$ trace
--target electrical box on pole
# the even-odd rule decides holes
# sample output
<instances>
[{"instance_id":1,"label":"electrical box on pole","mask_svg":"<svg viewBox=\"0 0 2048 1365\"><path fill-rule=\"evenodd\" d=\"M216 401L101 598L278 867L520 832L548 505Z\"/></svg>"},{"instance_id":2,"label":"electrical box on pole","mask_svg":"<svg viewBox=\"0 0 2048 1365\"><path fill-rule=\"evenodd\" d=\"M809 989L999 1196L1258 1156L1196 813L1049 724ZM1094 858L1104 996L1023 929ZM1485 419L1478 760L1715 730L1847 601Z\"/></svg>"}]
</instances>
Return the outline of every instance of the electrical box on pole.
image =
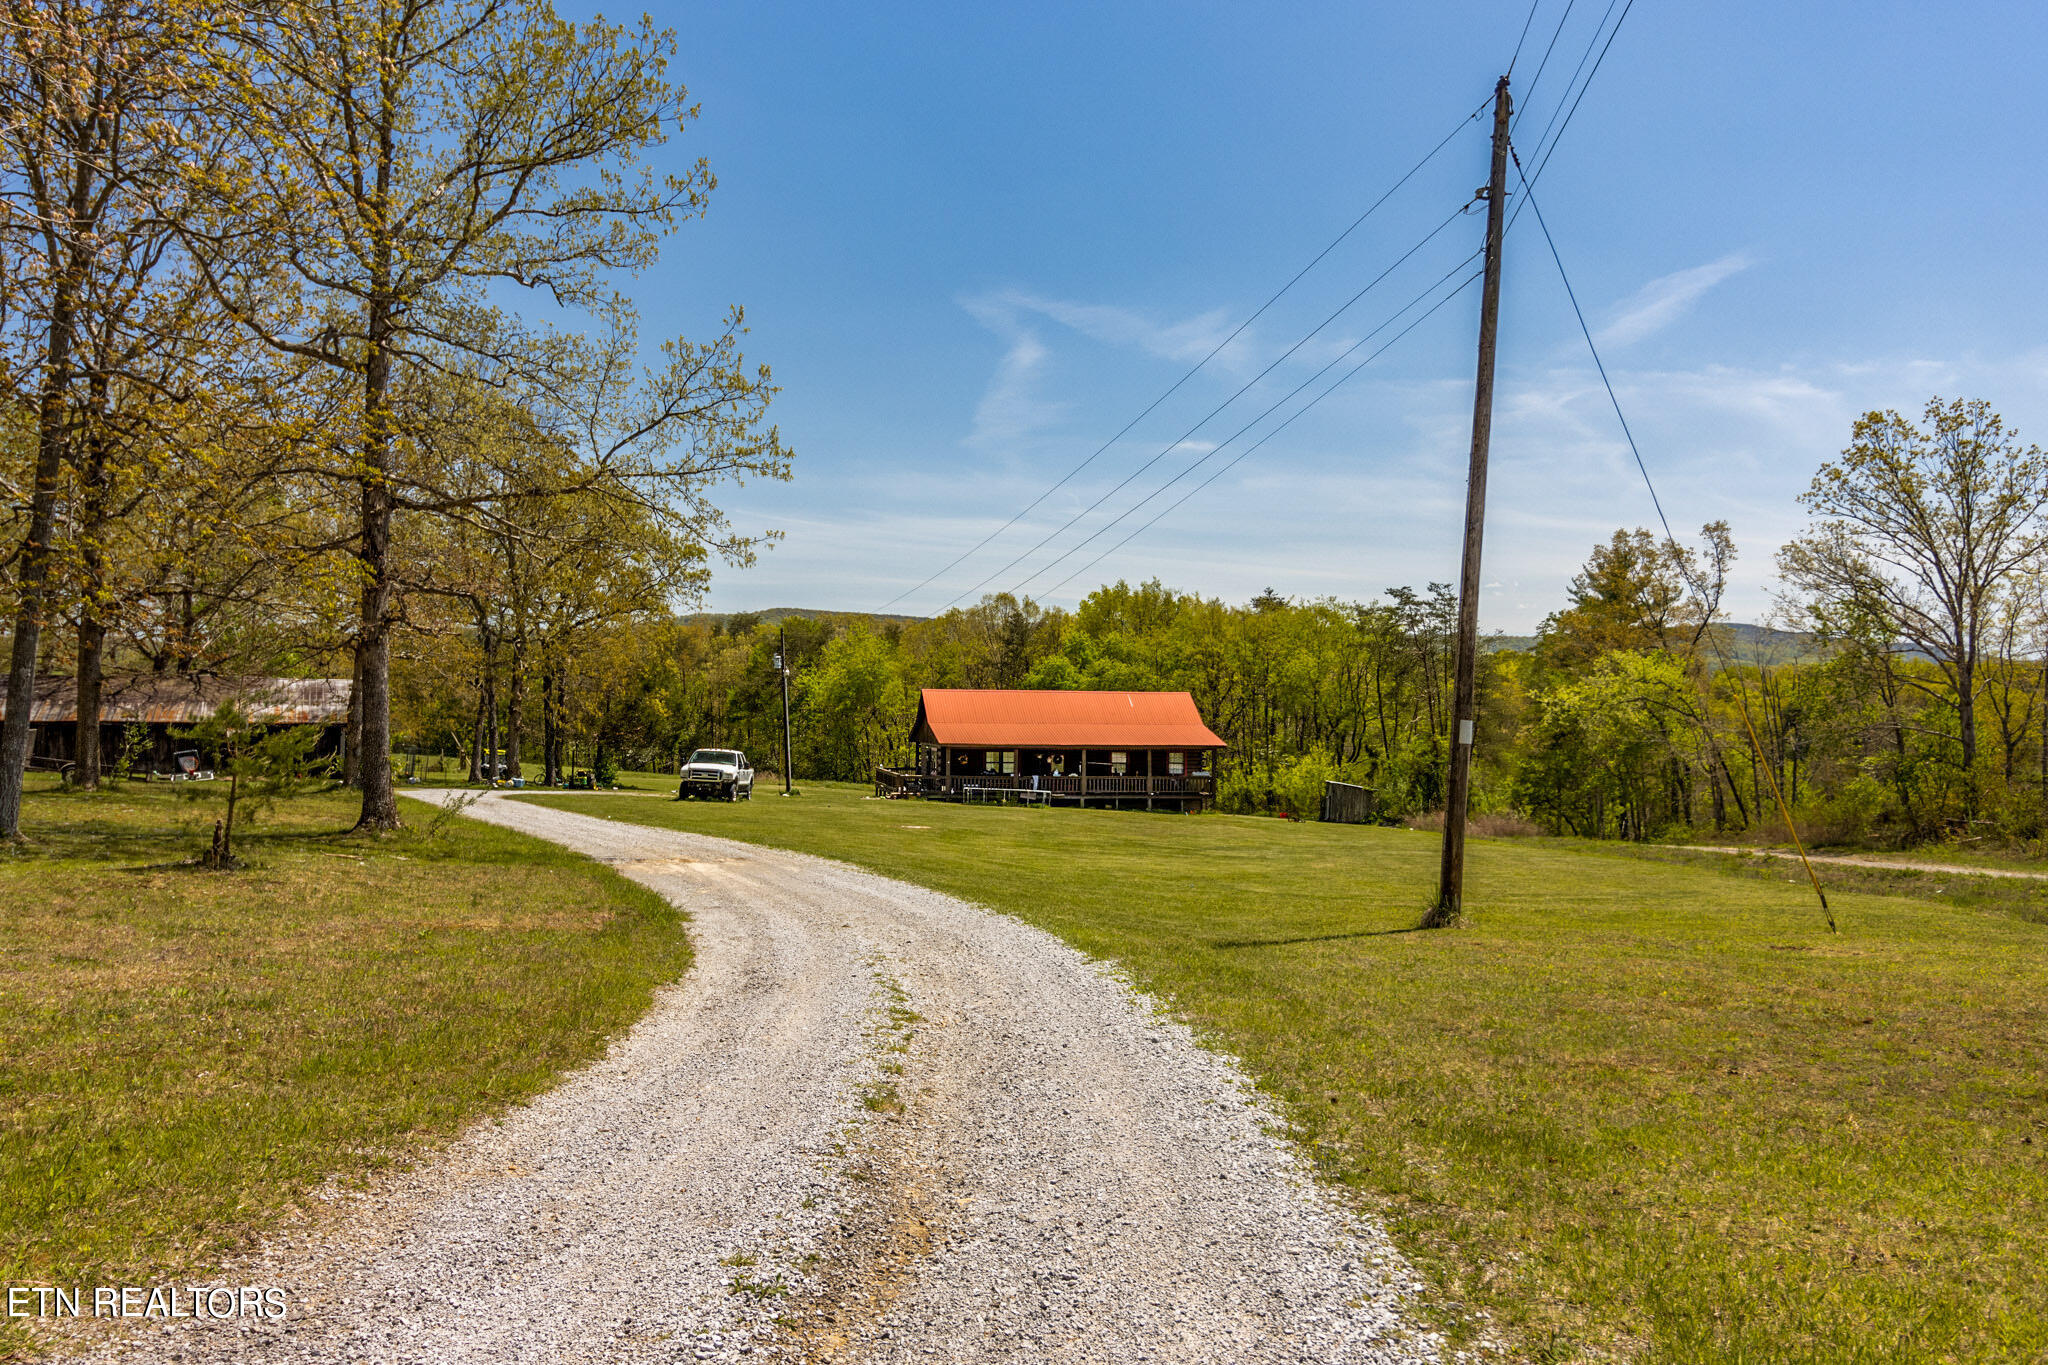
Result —
<instances>
[{"instance_id":1,"label":"electrical box on pole","mask_svg":"<svg viewBox=\"0 0 2048 1365\"><path fill-rule=\"evenodd\" d=\"M1487 233L1460 587L1450 760L1446 794L1439 895L1426 923L1437 928L1454 923L1461 916L1465 843L1476 720L1476 670L1478 602L1481 585L1481 556L1492 410L1512 102L1506 75L1496 86L1490 179L1484 194L1487 201Z\"/></svg>"}]
</instances>

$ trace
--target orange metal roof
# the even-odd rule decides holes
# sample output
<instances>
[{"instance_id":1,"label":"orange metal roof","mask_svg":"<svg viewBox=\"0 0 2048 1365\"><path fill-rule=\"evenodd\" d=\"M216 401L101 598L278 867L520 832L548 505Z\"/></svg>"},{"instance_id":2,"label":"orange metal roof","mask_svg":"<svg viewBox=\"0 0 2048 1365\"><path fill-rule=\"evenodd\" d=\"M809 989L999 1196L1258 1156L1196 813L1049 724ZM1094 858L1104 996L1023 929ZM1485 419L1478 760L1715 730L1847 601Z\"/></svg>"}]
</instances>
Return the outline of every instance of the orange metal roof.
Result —
<instances>
[{"instance_id":1,"label":"orange metal roof","mask_svg":"<svg viewBox=\"0 0 2048 1365\"><path fill-rule=\"evenodd\" d=\"M1206 749L1228 747L1203 721L1189 692L923 689L913 739L945 745L1005 747Z\"/></svg>"}]
</instances>

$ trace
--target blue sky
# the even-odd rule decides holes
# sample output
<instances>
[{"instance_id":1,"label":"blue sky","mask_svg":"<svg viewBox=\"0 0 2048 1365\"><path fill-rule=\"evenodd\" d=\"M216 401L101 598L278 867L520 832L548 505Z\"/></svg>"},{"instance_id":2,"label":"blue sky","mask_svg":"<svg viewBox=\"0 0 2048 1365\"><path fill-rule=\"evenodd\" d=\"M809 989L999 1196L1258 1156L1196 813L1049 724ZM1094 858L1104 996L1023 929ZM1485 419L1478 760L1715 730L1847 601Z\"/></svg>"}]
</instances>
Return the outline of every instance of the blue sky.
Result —
<instances>
[{"instance_id":1,"label":"blue sky","mask_svg":"<svg viewBox=\"0 0 2048 1365\"><path fill-rule=\"evenodd\" d=\"M1489 95L1528 12L1526 0L1437 5L798 6L754 1L656 10L682 37L681 73L704 112L664 156L709 158L720 187L635 288L649 335L708 335L731 303L748 309L750 355L773 365L796 480L727 491L739 526L786 533L753 568L717 572L710 607L877 609L994 530L1154 400ZM1746 620L1769 609L1772 552L1802 524L1796 497L1863 409L1920 407L1931 393L1989 398L2028 437L2048 443L2048 342L2040 324L2048 198L2033 104L2048 12L2030 4L1638 3L1537 190L1674 525L1727 518L1742 552L1731 609ZM1233 445L1129 523L1035 580L1032 572L1228 436L1480 246L1482 216L1461 217L1190 441L1175 440L1465 202L1486 176L1485 126L1480 120L1172 398L994 544L892 610L926 615L983 582L1069 604L1098 582L1126 576L1241 601L1269 585L1286 595L1355 597L1456 576L1478 300L1471 288L1268 443L1084 576L1045 592L1242 448ZM1653 517L1532 216L1508 240L1482 627L1522 632L1543 619L1596 539ZM1514 76L1532 148L1606 4L1573 9L1547 70L1529 87L1566 0L1544 0ZM1161 451L1164 459L1035 557L1003 567Z\"/></svg>"}]
</instances>

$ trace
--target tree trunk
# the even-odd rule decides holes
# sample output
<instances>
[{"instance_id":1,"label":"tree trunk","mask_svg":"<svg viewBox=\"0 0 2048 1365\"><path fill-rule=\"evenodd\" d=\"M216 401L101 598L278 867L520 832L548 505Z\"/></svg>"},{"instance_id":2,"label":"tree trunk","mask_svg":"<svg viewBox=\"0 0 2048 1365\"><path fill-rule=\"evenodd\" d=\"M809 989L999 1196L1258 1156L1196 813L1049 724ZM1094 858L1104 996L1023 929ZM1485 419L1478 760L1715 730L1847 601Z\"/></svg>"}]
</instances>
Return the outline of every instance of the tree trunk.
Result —
<instances>
[{"instance_id":1,"label":"tree trunk","mask_svg":"<svg viewBox=\"0 0 2048 1365\"><path fill-rule=\"evenodd\" d=\"M342 781L347 788L361 789L361 715L362 675L360 654L352 651L351 660L351 692L344 732Z\"/></svg>"},{"instance_id":2,"label":"tree trunk","mask_svg":"<svg viewBox=\"0 0 2048 1365\"><path fill-rule=\"evenodd\" d=\"M505 741L507 774L514 779L522 776L521 761L521 742L524 652L520 638L516 634L511 642L507 688Z\"/></svg>"},{"instance_id":3,"label":"tree trunk","mask_svg":"<svg viewBox=\"0 0 2048 1365\"><path fill-rule=\"evenodd\" d=\"M487 675L489 679L485 689L486 707L486 781L491 784L498 780L503 762L502 753L503 742L499 724L498 703L494 676Z\"/></svg>"},{"instance_id":4,"label":"tree trunk","mask_svg":"<svg viewBox=\"0 0 2048 1365\"><path fill-rule=\"evenodd\" d=\"M196 646L196 616L193 589L188 584L180 589L180 618L179 639L176 662L176 672L183 674L190 673Z\"/></svg>"},{"instance_id":5,"label":"tree trunk","mask_svg":"<svg viewBox=\"0 0 2048 1365\"><path fill-rule=\"evenodd\" d=\"M1751 826L1751 818L1746 804L1741 796L1735 777L1727 767L1725 755L1717 749L1715 755L1717 767L1721 780L1725 781L1728 795L1735 801L1741 828L1746 829Z\"/></svg>"},{"instance_id":6,"label":"tree trunk","mask_svg":"<svg viewBox=\"0 0 2048 1365\"><path fill-rule=\"evenodd\" d=\"M543 669L540 680L541 692L543 767L543 784L550 787L559 785L560 777L558 754L557 725L554 703L554 680L552 669Z\"/></svg>"},{"instance_id":7,"label":"tree trunk","mask_svg":"<svg viewBox=\"0 0 2048 1365\"><path fill-rule=\"evenodd\" d=\"M570 765L568 761L568 733L566 725L566 668L558 662L554 683L555 768L558 781L565 781Z\"/></svg>"},{"instance_id":8,"label":"tree trunk","mask_svg":"<svg viewBox=\"0 0 2048 1365\"><path fill-rule=\"evenodd\" d=\"M362 577L357 655L360 732L358 764L363 800L357 829L379 831L399 828L396 792L388 757L390 748L389 636L392 592L390 554L394 504L388 481L392 456L393 420L389 402L391 310L388 298L374 294L368 310L369 355L365 369L365 471L361 479L360 537L357 551Z\"/></svg>"},{"instance_id":9,"label":"tree trunk","mask_svg":"<svg viewBox=\"0 0 2048 1365\"><path fill-rule=\"evenodd\" d=\"M1977 750L1975 688L1976 661L1966 650L1957 661L1957 704L1964 786L1966 816L1973 817L1977 814Z\"/></svg>"},{"instance_id":10,"label":"tree trunk","mask_svg":"<svg viewBox=\"0 0 2048 1365\"><path fill-rule=\"evenodd\" d=\"M495 667L495 637L486 629L479 634L482 653L480 699L484 740L484 779L487 785L496 781L499 775L501 739L498 721L498 704Z\"/></svg>"},{"instance_id":11,"label":"tree trunk","mask_svg":"<svg viewBox=\"0 0 2048 1365\"><path fill-rule=\"evenodd\" d=\"M81 611L77 634L76 689L77 738L73 784L80 790L96 790L100 784L103 766L100 722L103 675L103 648L105 629L88 603Z\"/></svg>"},{"instance_id":12,"label":"tree trunk","mask_svg":"<svg viewBox=\"0 0 2048 1365\"><path fill-rule=\"evenodd\" d=\"M478 680L478 699L473 721L469 771L470 783L482 783L484 778L485 719L488 703L480 674Z\"/></svg>"},{"instance_id":13,"label":"tree trunk","mask_svg":"<svg viewBox=\"0 0 2048 1365\"><path fill-rule=\"evenodd\" d=\"M83 262L77 262L73 276L58 284L45 349L45 367L37 417L38 445L33 477L27 533L19 555L16 584L17 610L14 625L4 720L0 722L0 838L18 839L24 774L31 747L33 702L42 626L51 595L49 583L61 472L66 455L65 402L71 366L76 280L83 275Z\"/></svg>"},{"instance_id":14,"label":"tree trunk","mask_svg":"<svg viewBox=\"0 0 2048 1365\"><path fill-rule=\"evenodd\" d=\"M102 748L99 722L105 629L98 610L105 594L106 559L104 542L109 479L107 435L104 424L108 382L104 374L94 374L89 407L93 425L87 438L87 457L81 473L82 494L79 523L81 586L75 667L76 745L73 781L79 790L97 790L102 776Z\"/></svg>"}]
</instances>

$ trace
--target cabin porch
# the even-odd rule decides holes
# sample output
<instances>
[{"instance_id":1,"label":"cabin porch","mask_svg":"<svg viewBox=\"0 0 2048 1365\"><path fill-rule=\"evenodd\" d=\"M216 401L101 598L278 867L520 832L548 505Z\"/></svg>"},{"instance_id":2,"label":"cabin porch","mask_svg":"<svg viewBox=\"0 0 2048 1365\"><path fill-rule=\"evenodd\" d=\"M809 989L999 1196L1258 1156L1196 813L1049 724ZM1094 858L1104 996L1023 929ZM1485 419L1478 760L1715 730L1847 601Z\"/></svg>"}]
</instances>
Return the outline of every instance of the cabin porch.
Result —
<instances>
[{"instance_id":1,"label":"cabin porch","mask_svg":"<svg viewBox=\"0 0 2048 1365\"><path fill-rule=\"evenodd\" d=\"M1199 810L1215 797L1208 749L1096 749L1084 748L997 749L920 743L912 767L877 769L875 794L967 802L986 801L1157 809Z\"/></svg>"}]
</instances>

